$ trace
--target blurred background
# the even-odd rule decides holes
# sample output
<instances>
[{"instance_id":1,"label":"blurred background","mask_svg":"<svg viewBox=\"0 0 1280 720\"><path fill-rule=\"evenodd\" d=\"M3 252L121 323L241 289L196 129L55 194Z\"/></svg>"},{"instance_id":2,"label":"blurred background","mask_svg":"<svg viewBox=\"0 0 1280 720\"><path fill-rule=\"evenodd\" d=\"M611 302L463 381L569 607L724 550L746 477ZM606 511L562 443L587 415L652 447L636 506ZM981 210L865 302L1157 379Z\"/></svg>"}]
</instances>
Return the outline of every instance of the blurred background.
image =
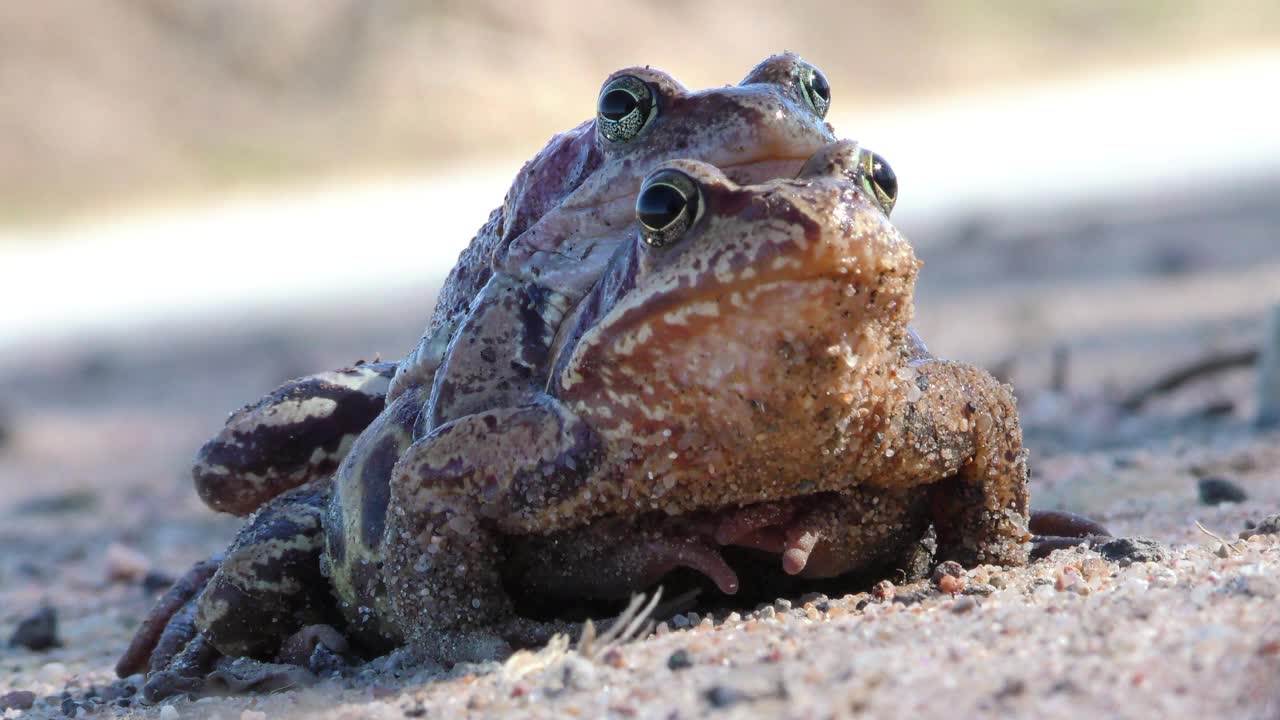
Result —
<instances>
[{"instance_id":1,"label":"blurred background","mask_svg":"<svg viewBox=\"0 0 1280 720\"><path fill-rule=\"evenodd\" d=\"M199 506L187 475L191 455L231 411L288 378L373 357L397 358L416 343L440 282L521 165L557 133L591 117L601 80L619 67L651 63L696 88L735 83L768 54L791 49L818 65L831 80L836 131L877 150L896 168L902 192L894 216L925 261L917 296L917 326L936 353L984 365L1016 385L1031 446L1039 454L1140 442L1209 417L1227 425L1253 416L1253 376L1245 366L1136 414L1118 409L1121 399L1166 369L1211 353L1256 349L1264 312L1280 293L1280 4L1272 0L1047 0L885 0L873 2L477 2L385 0L46 0L0 3L0 488L5 512L50 519L49 531L0 525L0 544L38 555L54 540L82 553L107 537L145 546L160 565L176 567L223 543L236 524ZM100 511L70 527L59 512Z\"/></svg>"}]
</instances>

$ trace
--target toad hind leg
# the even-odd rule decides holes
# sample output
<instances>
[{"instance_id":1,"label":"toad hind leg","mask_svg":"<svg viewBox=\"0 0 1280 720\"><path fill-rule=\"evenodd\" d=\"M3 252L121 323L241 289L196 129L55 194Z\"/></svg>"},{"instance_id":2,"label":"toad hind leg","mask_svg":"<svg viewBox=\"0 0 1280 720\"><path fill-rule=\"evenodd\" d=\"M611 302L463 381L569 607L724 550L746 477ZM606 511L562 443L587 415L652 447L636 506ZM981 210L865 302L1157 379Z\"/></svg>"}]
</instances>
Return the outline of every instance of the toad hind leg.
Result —
<instances>
[{"instance_id":1,"label":"toad hind leg","mask_svg":"<svg viewBox=\"0 0 1280 720\"><path fill-rule=\"evenodd\" d=\"M278 650L285 637L307 624L322 622L335 614L326 584L320 574L321 516L328 493L322 488L307 485L280 496L263 508L240 532L225 554L195 566L160 600L117 665L117 673L123 676L147 669L146 697L153 700L182 692L199 692L218 658L250 655L269 658Z\"/></svg>"},{"instance_id":2,"label":"toad hind leg","mask_svg":"<svg viewBox=\"0 0 1280 720\"><path fill-rule=\"evenodd\" d=\"M919 390L919 398L905 402L897 420L903 429L890 449L896 453L900 468L930 468L946 478L931 488L931 515L937 532L939 560L955 560L966 566L987 563L1010 566L1025 565L1028 558L1028 472L1014 397L1010 389L979 369L959 363L930 359L911 364L917 375L912 381Z\"/></svg>"},{"instance_id":3,"label":"toad hind leg","mask_svg":"<svg viewBox=\"0 0 1280 720\"><path fill-rule=\"evenodd\" d=\"M482 412L444 425L411 446L392 473L390 503L383 543L386 553L383 575L396 619L405 638L418 654L444 662L483 659L506 651L498 630L513 618L512 604L502 588L500 533L539 527L541 519L553 528L555 513L582 494L599 453L598 440L579 420L550 399L535 405Z\"/></svg>"}]
</instances>

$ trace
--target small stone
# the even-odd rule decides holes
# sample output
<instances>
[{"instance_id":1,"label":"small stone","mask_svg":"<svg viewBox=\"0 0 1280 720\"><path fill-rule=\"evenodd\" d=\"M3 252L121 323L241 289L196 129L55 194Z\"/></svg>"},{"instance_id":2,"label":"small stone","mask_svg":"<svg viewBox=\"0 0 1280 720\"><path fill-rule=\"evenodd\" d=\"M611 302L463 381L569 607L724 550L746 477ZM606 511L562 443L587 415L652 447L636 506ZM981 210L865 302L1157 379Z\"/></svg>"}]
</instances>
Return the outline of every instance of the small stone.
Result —
<instances>
[{"instance_id":1,"label":"small stone","mask_svg":"<svg viewBox=\"0 0 1280 720\"><path fill-rule=\"evenodd\" d=\"M117 542L113 542L108 545L105 552L104 561L106 577L109 582L120 582L131 583L138 582L145 578L151 567L151 563L147 556L135 549Z\"/></svg>"},{"instance_id":2,"label":"small stone","mask_svg":"<svg viewBox=\"0 0 1280 720\"><path fill-rule=\"evenodd\" d=\"M940 592L950 595L956 595L963 591L965 587L965 582L964 578L950 575L944 575L937 580L937 587Z\"/></svg>"},{"instance_id":3,"label":"small stone","mask_svg":"<svg viewBox=\"0 0 1280 720\"><path fill-rule=\"evenodd\" d=\"M178 720L180 715L177 709L171 705L166 705L161 708L159 716L161 720Z\"/></svg>"},{"instance_id":4,"label":"small stone","mask_svg":"<svg viewBox=\"0 0 1280 720\"><path fill-rule=\"evenodd\" d=\"M1230 552L1225 544L1219 543L1215 549L1214 553L1217 557L1225 559L1230 557Z\"/></svg>"},{"instance_id":5,"label":"small stone","mask_svg":"<svg viewBox=\"0 0 1280 720\"><path fill-rule=\"evenodd\" d=\"M10 709L27 710L31 708L34 704L36 696L34 692L23 690L16 690L0 695L0 712Z\"/></svg>"},{"instance_id":6,"label":"small stone","mask_svg":"<svg viewBox=\"0 0 1280 720\"><path fill-rule=\"evenodd\" d=\"M74 718L81 707L79 703L72 699L66 698L60 704L60 711L63 716Z\"/></svg>"},{"instance_id":7,"label":"small stone","mask_svg":"<svg viewBox=\"0 0 1280 720\"><path fill-rule=\"evenodd\" d=\"M1116 538L1099 545L1097 549L1100 554L1107 559L1118 563L1122 566L1127 566L1136 562L1157 562L1166 558L1167 554L1163 545L1154 539L1142 537L1133 537L1129 538Z\"/></svg>"},{"instance_id":8,"label":"small stone","mask_svg":"<svg viewBox=\"0 0 1280 720\"><path fill-rule=\"evenodd\" d=\"M693 662L687 650L683 649L679 649L672 653L667 660L667 666L670 670L675 671L685 669L692 667Z\"/></svg>"},{"instance_id":9,"label":"small stone","mask_svg":"<svg viewBox=\"0 0 1280 720\"><path fill-rule=\"evenodd\" d=\"M770 605L763 608L759 611L759 614L762 619L770 620L775 618L777 613L774 607Z\"/></svg>"},{"instance_id":10,"label":"small stone","mask_svg":"<svg viewBox=\"0 0 1280 720\"><path fill-rule=\"evenodd\" d=\"M738 623L742 621L742 618L739 612L734 611L729 614L725 619L725 623Z\"/></svg>"},{"instance_id":11,"label":"small stone","mask_svg":"<svg viewBox=\"0 0 1280 720\"><path fill-rule=\"evenodd\" d=\"M708 702L715 708L723 708L732 706L746 699L745 693L737 689L728 686L716 685L705 692L705 696Z\"/></svg>"},{"instance_id":12,"label":"small stone","mask_svg":"<svg viewBox=\"0 0 1280 720\"><path fill-rule=\"evenodd\" d=\"M1055 580L1054 585L1056 590L1060 592L1066 590L1084 582L1083 578L1077 568L1071 565L1067 565L1060 568L1055 575Z\"/></svg>"},{"instance_id":13,"label":"small stone","mask_svg":"<svg viewBox=\"0 0 1280 720\"><path fill-rule=\"evenodd\" d=\"M874 585L871 590L871 595L876 599L883 602L890 601L895 597L895 588L892 582L888 580L881 580Z\"/></svg>"},{"instance_id":14,"label":"small stone","mask_svg":"<svg viewBox=\"0 0 1280 720\"><path fill-rule=\"evenodd\" d=\"M993 585L985 583L974 584L966 585L962 594L969 595L985 596L995 593L996 589Z\"/></svg>"},{"instance_id":15,"label":"small stone","mask_svg":"<svg viewBox=\"0 0 1280 720\"><path fill-rule=\"evenodd\" d=\"M1214 506L1229 502L1239 503L1247 500L1248 496L1244 489L1234 482L1226 478L1214 477L1201 478L1198 483L1200 502L1205 505Z\"/></svg>"},{"instance_id":16,"label":"small stone","mask_svg":"<svg viewBox=\"0 0 1280 720\"><path fill-rule=\"evenodd\" d=\"M956 600L951 609L953 613L962 614L969 612L979 607L979 602L970 596L963 596Z\"/></svg>"},{"instance_id":17,"label":"small stone","mask_svg":"<svg viewBox=\"0 0 1280 720\"><path fill-rule=\"evenodd\" d=\"M21 620L18 624L10 638L10 645L19 646L35 651L41 651L60 646L60 641L57 636L57 615L55 609L49 606L43 606L33 614Z\"/></svg>"},{"instance_id":18,"label":"small stone","mask_svg":"<svg viewBox=\"0 0 1280 720\"><path fill-rule=\"evenodd\" d=\"M676 629L685 629L691 626L691 620L685 615L682 614L674 616L671 620L671 626Z\"/></svg>"},{"instance_id":19,"label":"small stone","mask_svg":"<svg viewBox=\"0 0 1280 720\"><path fill-rule=\"evenodd\" d=\"M1280 534L1280 514L1276 514L1267 516L1258 521L1250 521L1246 523L1246 529L1239 534L1241 539L1245 539L1257 535L1265 535Z\"/></svg>"},{"instance_id":20,"label":"small stone","mask_svg":"<svg viewBox=\"0 0 1280 720\"><path fill-rule=\"evenodd\" d=\"M1101 558L1091 556L1083 560L1080 565L1081 574L1088 580L1107 578L1111 576L1111 565Z\"/></svg>"},{"instance_id":21,"label":"small stone","mask_svg":"<svg viewBox=\"0 0 1280 720\"><path fill-rule=\"evenodd\" d=\"M943 577L949 576L958 578L964 576L964 569L957 561L949 560L941 563L935 568L932 574L932 580L936 583Z\"/></svg>"},{"instance_id":22,"label":"small stone","mask_svg":"<svg viewBox=\"0 0 1280 720\"><path fill-rule=\"evenodd\" d=\"M776 610L784 612L788 611L792 609L792 602L786 598L779 598L773 603Z\"/></svg>"}]
</instances>

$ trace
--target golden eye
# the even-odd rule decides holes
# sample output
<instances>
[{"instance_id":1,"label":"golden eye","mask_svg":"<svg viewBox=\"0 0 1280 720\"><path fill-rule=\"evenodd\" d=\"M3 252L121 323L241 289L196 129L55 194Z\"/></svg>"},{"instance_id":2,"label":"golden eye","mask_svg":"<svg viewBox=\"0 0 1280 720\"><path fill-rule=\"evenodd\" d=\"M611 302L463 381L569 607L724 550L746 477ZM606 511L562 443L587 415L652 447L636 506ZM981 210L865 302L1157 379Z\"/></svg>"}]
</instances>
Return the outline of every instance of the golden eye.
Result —
<instances>
[{"instance_id":1,"label":"golden eye","mask_svg":"<svg viewBox=\"0 0 1280 720\"><path fill-rule=\"evenodd\" d=\"M802 94L807 103L821 119L826 117L831 101L830 86L824 75L814 66L805 63L799 68L798 79Z\"/></svg>"},{"instance_id":2,"label":"golden eye","mask_svg":"<svg viewBox=\"0 0 1280 720\"><path fill-rule=\"evenodd\" d=\"M637 136L657 114L657 110L653 92L647 84L635 76L625 75L610 80L603 88L598 99L597 114L597 125L602 135L611 142L626 142Z\"/></svg>"},{"instance_id":3,"label":"golden eye","mask_svg":"<svg viewBox=\"0 0 1280 720\"><path fill-rule=\"evenodd\" d=\"M664 247L676 241L696 222L701 201L700 191L696 183L688 176L676 170L666 169L657 171L647 179L640 190L636 203L636 214L643 240L651 247Z\"/></svg>"},{"instance_id":4,"label":"golden eye","mask_svg":"<svg viewBox=\"0 0 1280 720\"><path fill-rule=\"evenodd\" d=\"M878 154L867 150L863 150L860 157L860 162L863 186L866 191L874 197L886 215L890 214L896 202L898 191L898 184L895 173L889 164Z\"/></svg>"}]
</instances>

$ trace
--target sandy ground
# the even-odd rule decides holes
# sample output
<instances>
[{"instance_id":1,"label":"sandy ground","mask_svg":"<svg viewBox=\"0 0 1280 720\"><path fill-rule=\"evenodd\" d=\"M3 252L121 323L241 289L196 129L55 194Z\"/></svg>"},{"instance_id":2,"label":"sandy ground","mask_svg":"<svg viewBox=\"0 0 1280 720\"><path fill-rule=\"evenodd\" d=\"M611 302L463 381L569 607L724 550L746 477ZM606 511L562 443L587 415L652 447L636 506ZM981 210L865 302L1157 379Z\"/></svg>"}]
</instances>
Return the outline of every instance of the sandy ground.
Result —
<instances>
[{"instance_id":1,"label":"sandy ground","mask_svg":"<svg viewBox=\"0 0 1280 720\"><path fill-rule=\"evenodd\" d=\"M111 667L155 595L147 589L227 544L239 523L211 513L196 500L186 473L191 454L231 410L288 377L374 355L396 356L416 338L431 301L429 289L299 312L264 322L249 314L219 323L171 324L108 339L77 338L7 351L0 365L0 642L45 602L57 609L61 646L40 652L0 647L0 698L15 690L34 693L34 708L4 710L4 718L73 715L243 719L267 717L715 717L977 716L1183 718L1280 716L1280 535L1234 541L1247 523L1280 512L1280 433L1254 430L1255 380L1250 368L1219 374L1157 399L1135 415L1117 409L1118 399L1169 368L1212 352L1255 345L1280 284L1275 182L1198 193L1194 204L1173 193L1042 211L1032 216L957 216L917 233L925 263L918 298L918 328L937 354L984 364L1015 383L1032 453L1034 506L1088 512L1118 535L1154 537L1162 552L1154 559L1074 549L1022 569L975 568L965 575L961 594L941 594L929 580L896 588L894 598L870 596L864 587L827 588L829 597L788 597L776 603L666 618L655 633L615 647L551 648L498 665L442 669L414 666L393 655L311 687L142 707L134 697L115 698ZM1198 479L1222 477L1244 490L1248 499L1210 507L1197 496Z\"/></svg>"}]
</instances>

